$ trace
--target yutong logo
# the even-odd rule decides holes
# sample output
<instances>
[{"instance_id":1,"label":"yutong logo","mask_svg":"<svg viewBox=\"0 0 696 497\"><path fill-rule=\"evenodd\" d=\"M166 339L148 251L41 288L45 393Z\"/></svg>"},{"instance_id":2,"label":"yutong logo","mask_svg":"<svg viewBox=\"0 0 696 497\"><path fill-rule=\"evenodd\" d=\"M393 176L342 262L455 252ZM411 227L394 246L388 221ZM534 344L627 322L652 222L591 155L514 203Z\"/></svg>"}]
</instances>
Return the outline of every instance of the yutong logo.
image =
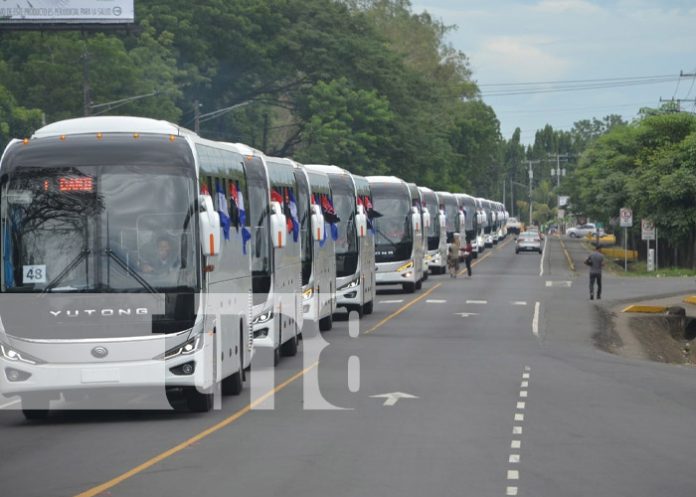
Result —
<instances>
[{"instance_id":1,"label":"yutong logo","mask_svg":"<svg viewBox=\"0 0 696 497\"><path fill-rule=\"evenodd\" d=\"M129 308L120 308L116 309L110 308L105 309L86 309L56 310L49 310L49 312L52 316L57 317L63 316L72 318L81 316L96 317L130 316L132 315L141 316L150 314L148 308L137 308L133 309Z\"/></svg>"}]
</instances>

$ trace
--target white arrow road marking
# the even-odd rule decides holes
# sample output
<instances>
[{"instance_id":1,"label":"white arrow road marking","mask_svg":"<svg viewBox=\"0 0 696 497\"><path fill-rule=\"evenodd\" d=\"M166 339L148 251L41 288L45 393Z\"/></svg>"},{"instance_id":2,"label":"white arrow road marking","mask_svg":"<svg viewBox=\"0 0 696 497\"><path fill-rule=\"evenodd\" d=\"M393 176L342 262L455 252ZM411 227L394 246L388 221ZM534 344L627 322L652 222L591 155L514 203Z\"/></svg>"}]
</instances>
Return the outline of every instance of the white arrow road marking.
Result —
<instances>
[{"instance_id":1,"label":"white arrow road marking","mask_svg":"<svg viewBox=\"0 0 696 497\"><path fill-rule=\"evenodd\" d=\"M385 400L382 406L392 406L396 404L400 399L418 399L419 397L409 394L401 392L391 392L393 393L388 393L369 396L372 398L384 398Z\"/></svg>"},{"instance_id":2,"label":"white arrow road marking","mask_svg":"<svg viewBox=\"0 0 696 497\"><path fill-rule=\"evenodd\" d=\"M403 299L398 299L394 300L382 300L378 302L381 304L395 304L402 303L403 301Z\"/></svg>"},{"instance_id":3,"label":"white arrow road marking","mask_svg":"<svg viewBox=\"0 0 696 497\"><path fill-rule=\"evenodd\" d=\"M458 315L462 317L467 317L479 315L478 313L472 313L462 312L460 313L455 313L455 315Z\"/></svg>"},{"instance_id":4,"label":"white arrow road marking","mask_svg":"<svg viewBox=\"0 0 696 497\"><path fill-rule=\"evenodd\" d=\"M468 300L467 299L466 304L486 304L489 303L485 300Z\"/></svg>"},{"instance_id":5,"label":"white arrow road marking","mask_svg":"<svg viewBox=\"0 0 696 497\"><path fill-rule=\"evenodd\" d=\"M427 302L425 303L446 303L447 301L448 300L436 299L429 299L425 301Z\"/></svg>"}]
</instances>

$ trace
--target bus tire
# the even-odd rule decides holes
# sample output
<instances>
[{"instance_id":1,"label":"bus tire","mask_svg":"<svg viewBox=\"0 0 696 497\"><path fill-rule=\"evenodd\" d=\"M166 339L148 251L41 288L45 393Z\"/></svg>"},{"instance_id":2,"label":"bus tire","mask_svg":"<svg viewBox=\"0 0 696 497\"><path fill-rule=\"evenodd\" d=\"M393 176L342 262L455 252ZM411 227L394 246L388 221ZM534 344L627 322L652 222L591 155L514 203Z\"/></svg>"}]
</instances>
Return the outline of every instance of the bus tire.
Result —
<instances>
[{"instance_id":1,"label":"bus tire","mask_svg":"<svg viewBox=\"0 0 696 497\"><path fill-rule=\"evenodd\" d=\"M240 394L243 388L242 372L242 368L240 366L240 370L229 376L223 379L221 387L223 395L233 395L235 396Z\"/></svg>"},{"instance_id":2,"label":"bus tire","mask_svg":"<svg viewBox=\"0 0 696 497\"><path fill-rule=\"evenodd\" d=\"M364 315L364 306L359 304L355 304L357 305L352 305L348 307L347 308L348 313L350 318L350 314L353 310L354 311L358 314L358 319L362 319Z\"/></svg>"},{"instance_id":3,"label":"bus tire","mask_svg":"<svg viewBox=\"0 0 696 497\"><path fill-rule=\"evenodd\" d=\"M280 350L281 354L286 357L291 357L297 355L298 343L298 338L295 334L291 339L281 345Z\"/></svg>"},{"instance_id":4,"label":"bus tire","mask_svg":"<svg viewBox=\"0 0 696 497\"><path fill-rule=\"evenodd\" d=\"M424 279L422 279L415 283L415 288L416 290L420 290L422 287L422 286Z\"/></svg>"},{"instance_id":5,"label":"bus tire","mask_svg":"<svg viewBox=\"0 0 696 497\"><path fill-rule=\"evenodd\" d=\"M371 301L365 304L364 303L363 310L364 314L367 315L372 314L374 309L374 300L371 300Z\"/></svg>"},{"instance_id":6,"label":"bus tire","mask_svg":"<svg viewBox=\"0 0 696 497\"><path fill-rule=\"evenodd\" d=\"M423 273L423 276L422 281L426 281L428 279L430 271L429 270L425 270Z\"/></svg>"},{"instance_id":7,"label":"bus tire","mask_svg":"<svg viewBox=\"0 0 696 497\"><path fill-rule=\"evenodd\" d=\"M333 323L333 316L334 315L330 314L319 320L319 330L322 331L328 331L332 329Z\"/></svg>"},{"instance_id":8,"label":"bus tire","mask_svg":"<svg viewBox=\"0 0 696 497\"><path fill-rule=\"evenodd\" d=\"M406 293L414 293L416 289L416 284L412 282L408 282L410 283L404 283L403 286L403 291Z\"/></svg>"},{"instance_id":9,"label":"bus tire","mask_svg":"<svg viewBox=\"0 0 696 497\"><path fill-rule=\"evenodd\" d=\"M193 412L209 412L213 406L213 393L202 393L197 390L196 387L185 387L183 391L184 396L188 409Z\"/></svg>"},{"instance_id":10,"label":"bus tire","mask_svg":"<svg viewBox=\"0 0 696 497\"><path fill-rule=\"evenodd\" d=\"M24 416L27 421L39 421L44 420L49 416L50 410L50 399L48 398L29 396L31 397L22 397L22 402L23 406L22 411ZM30 406L33 408L25 408L24 405Z\"/></svg>"},{"instance_id":11,"label":"bus tire","mask_svg":"<svg viewBox=\"0 0 696 497\"><path fill-rule=\"evenodd\" d=\"M273 365L276 366L279 364L280 360L280 347L276 348L274 348L273 355Z\"/></svg>"}]
</instances>

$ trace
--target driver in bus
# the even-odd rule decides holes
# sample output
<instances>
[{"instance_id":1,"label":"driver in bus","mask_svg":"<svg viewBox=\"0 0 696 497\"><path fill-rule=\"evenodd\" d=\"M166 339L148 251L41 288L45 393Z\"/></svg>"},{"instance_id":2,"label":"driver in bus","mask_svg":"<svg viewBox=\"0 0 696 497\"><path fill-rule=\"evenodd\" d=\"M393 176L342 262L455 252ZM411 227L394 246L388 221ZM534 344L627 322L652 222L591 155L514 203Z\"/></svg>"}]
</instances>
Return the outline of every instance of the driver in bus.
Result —
<instances>
[{"instance_id":1,"label":"driver in bus","mask_svg":"<svg viewBox=\"0 0 696 497\"><path fill-rule=\"evenodd\" d=\"M174 249L174 245L170 237L166 235L161 235L156 238L154 250L154 257L142 264L142 271L145 273L164 274L174 270L178 270L179 266L179 259Z\"/></svg>"}]
</instances>

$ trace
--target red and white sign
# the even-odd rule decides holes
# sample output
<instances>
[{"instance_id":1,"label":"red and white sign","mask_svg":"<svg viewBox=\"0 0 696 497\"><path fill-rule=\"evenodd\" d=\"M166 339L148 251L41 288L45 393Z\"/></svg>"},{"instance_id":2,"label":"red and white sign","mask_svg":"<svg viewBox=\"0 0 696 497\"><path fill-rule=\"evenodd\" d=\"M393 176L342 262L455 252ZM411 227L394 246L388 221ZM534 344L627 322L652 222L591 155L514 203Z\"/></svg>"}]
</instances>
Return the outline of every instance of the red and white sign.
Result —
<instances>
[{"instance_id":1,"label":"red and white sign","mask_svg":"<svg viewBox=\"0 0 696 497\"><path fill-rule=\"evenodd\" d=\"M620 208L620 227L632 227L633 224L632 211L630 208Z\"/></svg>"}]
</instances>

